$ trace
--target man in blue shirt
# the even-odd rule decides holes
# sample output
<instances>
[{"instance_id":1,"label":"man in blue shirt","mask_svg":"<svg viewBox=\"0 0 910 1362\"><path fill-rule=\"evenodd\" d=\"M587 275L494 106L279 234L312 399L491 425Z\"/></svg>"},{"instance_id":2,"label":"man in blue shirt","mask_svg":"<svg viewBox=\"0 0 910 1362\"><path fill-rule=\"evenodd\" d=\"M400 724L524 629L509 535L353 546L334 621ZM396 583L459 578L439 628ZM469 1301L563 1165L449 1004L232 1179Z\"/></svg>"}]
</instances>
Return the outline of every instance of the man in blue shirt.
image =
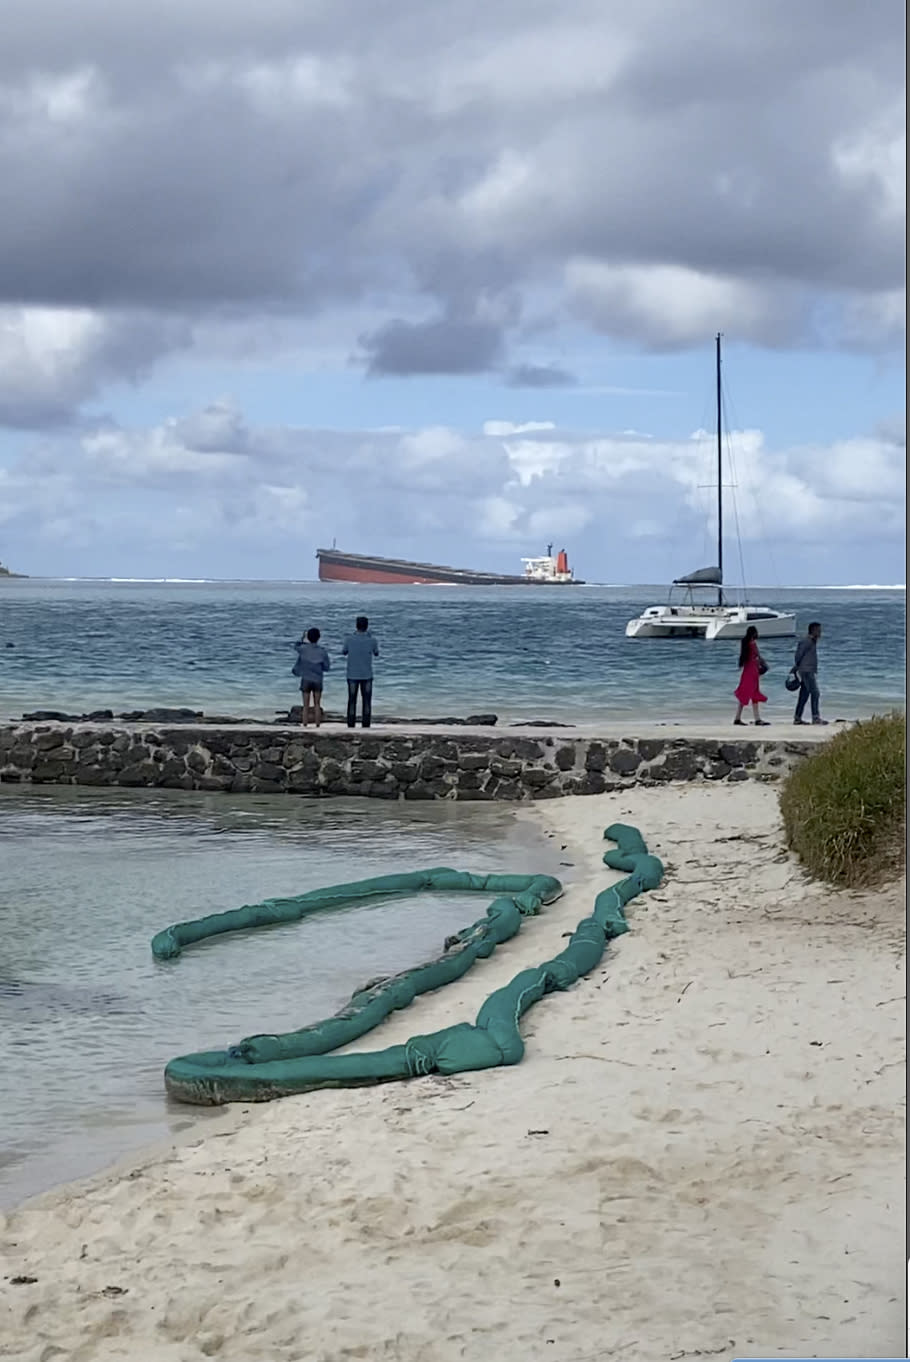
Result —
<instances>
[{"instance_id":1,"label":"man in blue shirt","mask_svg":"<svg viewBox=\"0 0 910 1362\"><path fill-rule=\"evenodd\" d=\"M372 659L379 656L379 648L376 640L369 630L368 617L361 616L356 619L356 631L345 639L342 652L347 658L347 677L348 691L347 726L353 729L356 725L356 713L358 693L361 699L362 717L361 721L363 729L371 726L371 710L373 675Z\"/></svg>"},{"instance_id":2,"label":"man in blue shirt","mask_svg":"<svg viewBox=\"0 0 910 1362\"><path fill-rule=\"evenodd\" d=\"M800 686L795 713L794 723L798 725L804 724L803 715L807 701L810 701L812 724L817 725L824 725L828 722L820 717L820 698L817 680L818 663L817 646L822 633L822 625L818 622L811 622L808 627L807 636L798 643L795 654L794 671L800 682Z\"/></svg>"}]
</instances>

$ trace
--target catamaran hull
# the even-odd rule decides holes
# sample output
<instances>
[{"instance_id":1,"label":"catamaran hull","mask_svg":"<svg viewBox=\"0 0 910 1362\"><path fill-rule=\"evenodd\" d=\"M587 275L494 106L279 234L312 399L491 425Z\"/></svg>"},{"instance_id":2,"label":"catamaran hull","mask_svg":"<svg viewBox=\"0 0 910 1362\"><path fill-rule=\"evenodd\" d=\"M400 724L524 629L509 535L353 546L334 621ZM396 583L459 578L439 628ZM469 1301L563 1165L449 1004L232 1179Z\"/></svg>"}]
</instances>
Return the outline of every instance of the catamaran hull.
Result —
<instances>
[{"instance_id":1,"label":"catamaran hull","mask_svg":"<svg viewBox=\"0 0 910 1362\"><path fill-rule=\"evenodd\" d=\"M745 609L741 611L727 612L719 611L715 614L699 613L684 615L679 609L675 614L663 613L652 616L643 616L628 623L625 632L628 638L700 638L708 641L721 640L741 640L750 624L757 629L759 638L794 637L796 632L796 616L779 613L773 616L758 617L755 612Z\"/></svg>"}]
</instances>

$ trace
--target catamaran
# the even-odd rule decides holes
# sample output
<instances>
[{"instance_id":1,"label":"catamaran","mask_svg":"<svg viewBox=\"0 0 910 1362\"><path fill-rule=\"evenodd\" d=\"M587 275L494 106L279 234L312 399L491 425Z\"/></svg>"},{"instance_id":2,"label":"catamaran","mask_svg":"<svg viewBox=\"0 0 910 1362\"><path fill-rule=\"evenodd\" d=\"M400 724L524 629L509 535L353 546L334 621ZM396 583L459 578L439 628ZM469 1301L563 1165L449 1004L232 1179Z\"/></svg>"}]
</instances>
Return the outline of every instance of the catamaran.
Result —
<instances>
[{"instance_id":1,"label":"catamaran","mask_svg":"<svg viewBox=\"0 0 910 1362\"><path fill-rule=\"evenodd\" d=\"M625 632L628 638L698 637L711 641L717 639L741 639L749 626L754 625L762 638L794 636L796 631L796 616L765 606L727 602L723 587L723 523L721 337L719 332L716 341L717 463L717 565L700 569L673 580L667 604L650 606L627 624ZM705 599L716 590L716 602Z\"/></svg>"}]
</instances>

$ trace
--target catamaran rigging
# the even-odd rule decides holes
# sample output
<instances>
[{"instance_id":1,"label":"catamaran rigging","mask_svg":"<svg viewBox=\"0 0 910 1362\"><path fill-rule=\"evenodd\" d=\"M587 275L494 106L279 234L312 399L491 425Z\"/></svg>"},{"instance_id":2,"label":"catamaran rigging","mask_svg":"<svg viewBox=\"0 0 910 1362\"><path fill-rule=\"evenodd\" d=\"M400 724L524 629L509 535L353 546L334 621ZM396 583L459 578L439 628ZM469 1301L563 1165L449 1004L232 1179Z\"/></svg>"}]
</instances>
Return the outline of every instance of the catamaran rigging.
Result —
<instances>
[{"instance_id":1,"label":"catamaran rigging","mask_svg":"<svg viewBox=\"0 0 910 1362\"><path fill-rule=\"evenodd\" d=\"M721 638L741 639L748 625L755 625L760 637L788 637L796 633L795 615L775 610L770 607L728 603L723 591L724 533L723 461L723 422L721 336L719 332L716 337L717 522L717 566L703 568L673 580L667 605L648 606L640 616L630 621L625 628L626 636L632 638L698 637L710 640ZM699 603L693 593L712 590L717 587L717 604ZM684 589L684 600L678 600L679 587Z\"/></svg>"}]
</instances>

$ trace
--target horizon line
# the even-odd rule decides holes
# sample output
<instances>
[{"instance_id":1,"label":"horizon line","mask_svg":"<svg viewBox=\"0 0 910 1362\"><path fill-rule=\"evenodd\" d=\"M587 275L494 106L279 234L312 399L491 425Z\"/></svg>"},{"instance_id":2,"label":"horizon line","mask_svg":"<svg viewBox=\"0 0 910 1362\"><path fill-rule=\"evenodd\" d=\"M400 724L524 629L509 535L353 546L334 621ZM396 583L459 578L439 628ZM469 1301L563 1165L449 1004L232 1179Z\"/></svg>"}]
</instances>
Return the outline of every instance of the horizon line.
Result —
<instances>
[{"instance_id":1,"label":"horizon line","mask_svg":"<svg viewBox=\"0 0 910 1362\"><path fill-rule=\"evenodd\" d=\"M334 588L345 583L323 582L316 578L199 577L192 578L161 576L147 577L103 575L83 575L75 576L19 574L9 578L0 578L0 582L7 581L56 582L61 583L102 582L110 584L198 585L211 584L276 584L329 586ZM745 587L731 586L727 588L732 594L744 590L768 592L809 590L826 591L906 591L906 583L791 584L779 585L756 583ZM629 582L605 582L585 581L575 585L613 589L668 590L667 583ZM394 585L383 583L350 583L358 586ZM464 584L442 582L443 586ZM418 583L401 583L408 586L422 585Z\"/></svg>"}]
</instances>

